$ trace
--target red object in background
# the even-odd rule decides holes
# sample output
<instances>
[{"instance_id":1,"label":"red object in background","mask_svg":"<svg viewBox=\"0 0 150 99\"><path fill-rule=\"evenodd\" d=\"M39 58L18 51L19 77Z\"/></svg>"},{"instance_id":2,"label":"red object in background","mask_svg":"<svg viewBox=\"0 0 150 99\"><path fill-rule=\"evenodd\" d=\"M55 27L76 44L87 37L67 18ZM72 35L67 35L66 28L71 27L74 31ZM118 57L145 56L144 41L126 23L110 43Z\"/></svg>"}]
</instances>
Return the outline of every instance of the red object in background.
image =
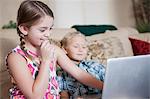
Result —
<instances>
[{"instance_id":1,"label":"red object in background","mask_svg":"<svg viewBox=\"0 0 150 99\"><path fill-rule=\"evenodd\" d=\"M134 56L139 55L143 55L150 54L150 43L149 43L145 41L140 40L132 38L129 38L130 41L132 46Z\"/></svg>"}]
</instances>

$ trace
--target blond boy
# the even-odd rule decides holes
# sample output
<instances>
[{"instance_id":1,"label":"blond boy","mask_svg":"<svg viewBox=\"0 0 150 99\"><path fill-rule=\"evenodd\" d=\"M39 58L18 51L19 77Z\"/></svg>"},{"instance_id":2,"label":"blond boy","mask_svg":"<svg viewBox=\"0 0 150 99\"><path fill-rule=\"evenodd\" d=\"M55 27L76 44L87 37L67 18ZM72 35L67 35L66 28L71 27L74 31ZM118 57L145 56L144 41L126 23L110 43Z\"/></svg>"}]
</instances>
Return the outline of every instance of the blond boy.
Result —
<instances>
[{"instance_id":1,"label":"blond boy","mask_svg":"<svg viewBox=\"0 0 150 99\"><path fill-rule=\"evenodd\" d=\"M85 36L79 32L74 32L66 35L65 36L61 41L62 47L66 54L76 65L77 66L82 69L86 71L99 80L104 81L105 72L105 68L100 64L93 61L88 61L84 59L87 57L88 48L87 47L87 42ZM101 90L100 90L86 86L76 80L70 75L62 70L58 70L57 72L59 76L58 75L58 79L59 85L61 90L67 90L70 96L73 97L92 94L97 94L101 93Z\"/></svg>"}]
</instances>

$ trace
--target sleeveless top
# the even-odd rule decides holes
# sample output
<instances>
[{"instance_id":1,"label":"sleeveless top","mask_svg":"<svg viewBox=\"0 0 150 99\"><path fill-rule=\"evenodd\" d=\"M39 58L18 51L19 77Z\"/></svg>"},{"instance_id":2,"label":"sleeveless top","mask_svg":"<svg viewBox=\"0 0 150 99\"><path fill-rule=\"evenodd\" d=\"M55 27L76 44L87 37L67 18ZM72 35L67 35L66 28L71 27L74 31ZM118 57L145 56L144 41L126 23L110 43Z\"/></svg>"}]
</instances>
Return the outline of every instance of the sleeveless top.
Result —
<instances>
[{"instance_id":1,"label":"sleeveless top","mask_svg":"<svg viewBox=\"0 0 150 99\"><path fill-rule=\"evenodd\" d=\"M57 59L53 58L49 67L50 67L49 70L50 70L49 79L49 84L44 96L43 99L58 99L60 98L59 93L60 89L59 91L59 87L56 79L56 60ZM25 58L27 62L28 69L29 69L32 75L33 79L35 79L38 74L39 70L38 64L39 66L40 61L36 61L29 58L28 56L30 56L34 58L38 58L38 57L34 52L27 50L26 53L19 47L21 46L18 46L11 51L19 54ZM26 99L22 92L21 92L17 86L18 85L13 84L15 85L9 90L10 96L11 99ZM6 66L7 64L7 56L6 58ZM14 82L13 78L11 77L12 78L12 82Z\"/></svg>"}]
</instances>

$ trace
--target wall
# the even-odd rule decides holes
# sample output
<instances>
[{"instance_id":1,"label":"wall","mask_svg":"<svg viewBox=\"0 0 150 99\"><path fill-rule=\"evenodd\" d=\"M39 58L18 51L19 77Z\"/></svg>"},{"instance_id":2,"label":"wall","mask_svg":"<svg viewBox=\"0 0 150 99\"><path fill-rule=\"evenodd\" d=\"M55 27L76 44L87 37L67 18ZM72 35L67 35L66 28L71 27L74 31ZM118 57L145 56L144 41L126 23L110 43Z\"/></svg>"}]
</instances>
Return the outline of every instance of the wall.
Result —
<instances>
[{"instance_id":1,"label":"wall","mask_svg":"<svg viewBox=\"0 0 150 99\"><path fill-rule=\"evenodd\" d=\"M4 24L8 24L10 20L13 20L15 22L16 21L17 11L21 2L25 0L0 0L0 29ZM40 0L43 1L46 3L50 2L47 0Z\"/></svg>"},{"instance_id":2,"label":"wall","mask_svg":"<svg viewBox=\"0 0 150 99\"><path fill-rule=\"evenodd\" d=\"M131 0L60 0L55 0L56 4L55 8L56 22L55 21L56 26L61 27L69 27L75 24L112 24L118 26L118 27L133 26L135 22L132 10L132 4Z\"/></svg>"},{"instance_id":3,"label":"wall","mask_svg":"<svg viewBox=\"0 0 150 99\"><path fill-rule=\"evenodd\" d=\"M2 27L2 25L6 24L11 20L15 21L16 20L17 8L18 8L21 1L24 1L22 0L0 0L0 27Z\"/></svg>"},{"instance_id":4,"label":"wall","mask_svg":"<svg viewBox=\"0 0 150 99\"><path fill-rule=\"evenodd\" d=\"M128 27L126 26L133 27L135 23L135 22L132 10L132 4L131 0L41 0L47 3L52 9L54 11L55 19L55 27L62 27L62 28L66 27L66 28L70 27L75 24L112 24L118 27ZM0 28L3 24L7 24L9 21L10 20L16 20L16 13L20 3L23 0L1 0L0 2L1 6L0 15ZM7 6L7 10L6 8Z\"/></svg>"}]
</instances>

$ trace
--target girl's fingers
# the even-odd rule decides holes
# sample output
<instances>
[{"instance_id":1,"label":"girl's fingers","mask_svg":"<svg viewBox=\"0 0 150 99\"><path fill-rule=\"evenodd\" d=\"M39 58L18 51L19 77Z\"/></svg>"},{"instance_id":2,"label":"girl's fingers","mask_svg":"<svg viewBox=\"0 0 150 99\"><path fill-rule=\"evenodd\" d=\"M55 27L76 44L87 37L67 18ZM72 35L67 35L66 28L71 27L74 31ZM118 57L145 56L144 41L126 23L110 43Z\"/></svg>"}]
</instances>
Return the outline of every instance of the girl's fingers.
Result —
<instances>
[{"instance_id":1,"label":"girl's fingers","mask_svg":"<svg viewBox=\"0 0 150 99\"><path fill-rule=\"evenodd\" d=\"M54 52L54 45L51 45L48 40L47 41L43 41L42 45L41 46L41 55L42 57L46 57L49 58L47 57L51 58L53 56Z\"/></svg>"},{"instance_id":2,"label":"girl's fingers","mask_svg":"<svg viewBox=\"0 0 150 99\"><path fill-rule=\"evenodd\" d=\"M41 47L42 48L44 48L49 42L50 41L46 40L42 42Z\"/></svg>"}]
</instances>

